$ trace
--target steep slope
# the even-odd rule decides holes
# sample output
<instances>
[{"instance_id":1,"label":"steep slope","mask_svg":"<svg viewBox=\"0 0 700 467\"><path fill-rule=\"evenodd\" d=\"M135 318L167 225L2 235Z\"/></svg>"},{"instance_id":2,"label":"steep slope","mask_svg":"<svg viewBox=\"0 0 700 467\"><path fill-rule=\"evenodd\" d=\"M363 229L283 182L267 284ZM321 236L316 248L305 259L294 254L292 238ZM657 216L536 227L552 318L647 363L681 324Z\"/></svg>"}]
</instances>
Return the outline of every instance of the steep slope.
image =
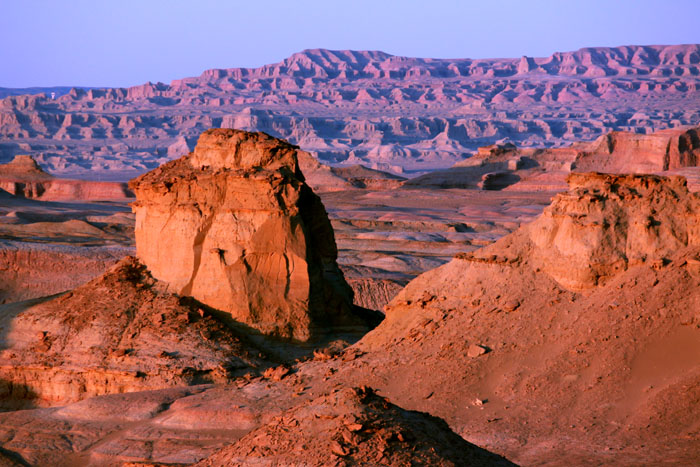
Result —
<instances>
[{"instance_id":1,"label":"steep slope","mask_svg":"<svg viewBox=\"0 0 700 467\"><path fill-rule=\"evenodd\" d=\"M467 255L458 255L452 262L417 277L389 304L385 321L356 345L361 354L353 368L340 368L339 379L372 384L399 405L441 416L469 440L527 465L545 462L643 464L666 462L690 465L700 459L699 426L700 378L700 198L688 192L681 180L648 176L576 175L570 177L571 193L558 195L539 219L487 247Z\"/></svg>"}]
</instances>

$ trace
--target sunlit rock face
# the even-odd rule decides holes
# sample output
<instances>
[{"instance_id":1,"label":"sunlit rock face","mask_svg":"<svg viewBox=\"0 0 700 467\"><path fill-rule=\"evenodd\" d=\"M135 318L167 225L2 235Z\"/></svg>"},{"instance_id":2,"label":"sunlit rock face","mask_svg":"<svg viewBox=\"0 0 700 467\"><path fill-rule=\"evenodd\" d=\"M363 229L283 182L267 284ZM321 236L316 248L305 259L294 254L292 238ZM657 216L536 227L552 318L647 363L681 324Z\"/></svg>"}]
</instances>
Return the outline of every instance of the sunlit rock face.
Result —
<instances>
[{"instance_id":1,"label":"sunlit rock face","mask_svg":"<svg viewBox=\"0 0 700 467\"><path fill-rule=\"evenodd\" d=\"M352 293L336 263L337 251L333 231L323 204L306 184L298 165L296 147L265 134L226 129L211 129L202 134L194 151L134 180L130 184L138 199L133 206L136 217L136 240L138 256L157 279L167 282L175 293L193 297L210 306L229 313L232 318L265 334L307 341L323 328L352 325Z\"/></svg>"}]
</instances>

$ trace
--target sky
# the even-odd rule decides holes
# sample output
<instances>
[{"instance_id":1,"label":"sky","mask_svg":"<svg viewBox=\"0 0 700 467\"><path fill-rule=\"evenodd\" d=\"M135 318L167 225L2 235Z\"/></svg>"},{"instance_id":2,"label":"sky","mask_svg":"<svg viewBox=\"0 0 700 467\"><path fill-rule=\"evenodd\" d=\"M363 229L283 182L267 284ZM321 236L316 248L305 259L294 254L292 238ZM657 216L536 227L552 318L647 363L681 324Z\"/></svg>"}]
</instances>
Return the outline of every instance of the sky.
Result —
<instances>
[{"instance_id":1,"label":"sky","mask_svg":"<svg viewBox=\"0 0 700 467\"><path fill-rule=\"evenodd\" d=\"M253 67L278 62L296 52L310 48L378 50L397 55L439 58L496 58L528 56L547 56L554 52L597 46L700 43L700 29L696 26L700 13L700 0L300 0L191 0L0 0L0 87L63 86L99 86L122 87L199 75L209 68Z\"/></svg>"}]
</instances>

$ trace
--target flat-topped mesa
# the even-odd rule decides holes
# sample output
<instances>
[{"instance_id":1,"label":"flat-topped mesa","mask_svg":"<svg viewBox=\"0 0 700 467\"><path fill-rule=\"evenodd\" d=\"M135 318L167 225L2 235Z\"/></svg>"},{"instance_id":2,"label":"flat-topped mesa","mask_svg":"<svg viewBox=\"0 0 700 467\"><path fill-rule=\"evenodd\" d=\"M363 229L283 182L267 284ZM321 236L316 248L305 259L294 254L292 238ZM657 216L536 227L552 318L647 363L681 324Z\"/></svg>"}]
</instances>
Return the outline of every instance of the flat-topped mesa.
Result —
<instances>
[{"instance_id":1,"label":"flat-topped mesa","mask_svg":"<svg viewBox=\"0 0 700 467\"><path fill-rule=\"evenodd\" d=\"M167 282L173 291L181 295L191 296L208 305L229 313L232 318L265 334L305 341L312 339L324 329L359 325L352 311L352 292L336 263L337 251L332 227L320 198L306 185L298 166L295 146L265 134L228 129L211 129L202 134L193 153L166 164L129 182L138 200L132 205L136 216L135 236L138 256L157 279Z\"/></svg>"},{"instance_id":2,"label":"flat-topped mesa","mask_svg":"<svg viewBox=\"0 0 700 467\"><path fill-rule=\"evenodd\" d=\"M556 196L551 204L538 219L524 228L531 243L531 249L527 255L533 265L548 274L561 285L572 290L581 290L601 284L632 265L662 261L686 246L700 246L700 197L688 191L684 177L666 177L650 175L618 175L594 173L573 173L568 176L570 191Z\"/></svg>"}]
</instances>

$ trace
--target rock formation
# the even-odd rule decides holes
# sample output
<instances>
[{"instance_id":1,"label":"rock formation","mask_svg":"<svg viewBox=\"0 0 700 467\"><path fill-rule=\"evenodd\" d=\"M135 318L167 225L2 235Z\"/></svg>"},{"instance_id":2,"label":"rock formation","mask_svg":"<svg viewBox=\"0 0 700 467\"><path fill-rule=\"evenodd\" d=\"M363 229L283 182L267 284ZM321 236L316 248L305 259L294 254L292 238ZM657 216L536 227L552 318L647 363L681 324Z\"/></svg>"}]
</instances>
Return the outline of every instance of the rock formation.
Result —
<instances>
[{"instance_id":1,"label":"rock formation","mask_svg":"<svg viewBox=\"0 0 700 467\"><path fill-rule=\"evenodd\" d=\"M399 187L405 178L387 172L371 169L360 164L346 167L331 167L321 163L312 155L305 151L297 151L299 165L304 175L306 183L316 192L339 191L359 188L364 189L391 189Z\"/></svg>"},{"instance_id":2,"label":"rock formation","mask_svg":"<svg viewBox=\"0 0 700 467\"><path fill-rule=\"evenodd\" d=\"M572 173L567 179L570 189L568 193L557 195L541 217L522 230L529 233L528 255L531 263L568 289L579 290L602 284L633 265L663 261L684 247L700 247L700 198L689 194L685 179L678 177L667 178L654 176L593 174Z\"/></svg>"},{"instance_id":3,"label":"rock formation","mask_svg":"<svg viewBox=\"0 0 700 467\"><path fill-rule=\"evenodd\" d=\"M10 162L6 164L0 164L0 189L13 195L31 199L52 200L103 200L124 199L133 197L124 183L74 180L57 178L45 172L31 156L25 155L18 155Z\"/></svg>"},{"instance_id":4,"label":"rock formation","mask_svg":"<svg viewBox=\"0 0 700 467\"><path fill-rule=\"evenodd\" d=\"M699 83L700 47L696 44L680 45L589 48L539 58L485 59L426 59L394 56L382 52L314 49L296 53L281 62L251 69L216 69L204 71L200 76L123 88L61 90L54 100L48 95L56 89L44 89L44 94L9 96L0 100L0 160L9 160L16 154L31 154L52 173L66 176L104 174L118 174L125 178L133 177L190 150L201 132L214 126L264 132L288 140L330 164L357 164L394 172L448 168L478 147L506 138L523 147L560 146L576 140L590 140L614 130L644 133L686 125L696 125L700 119Z\"/></svg>"},{"instance_id":5,"label":"rock formation","mask_svg":"<svg viewBox=\"0 0 700 467\"><path fill-rule=\"evenodd\" d=\"M648 174L681 174L687 177L694 190L700 186L696 181L700 176L700 127L683 127L675 129L669 129L650 134L639 134L627 132L612 132L604 135L592 142L577 142L567 147L555 148L519 148L509 143L481 147L475 155L456 164L450 169L433 172L404 182L408 186L435 186L445 188L505 189L513 191L562 191L566 189L565 177L572 172L589 172Z\"/></svg>"},{"instance_id":6,"label":"rock formation","mask_svg":"<svg viewBox=\"0 0 700 467\"><path fill-rule=\"evenodd\" d=\"M138 200L132 205L136 216L136 253L156 278L166 282L176 294L193 297L215 308L229 313L233 319L265 334L307 341L329 326L349 326L360 324L351 313L352 293L336 263L337 253L333 231L322 203L306 184L298 166L296 147L262 133L251 133L235 130L216 129L203 132L193 153L169 163L130 182Z\"/></svg>"},{"instance_id":7,"label":"rock formation","mask_svg":"<svg viewBox=\"0 0 700 467\"><path fill-rule=\"evenodd\" d=\"M122 462L176 464L269 461L292 463L304 456L307 462L377 462L378 453L385 453L382 463L401 462L412 447L425 463L457 462L445 445L460 446L460 453L486 454L454 438L440 422L397 406L443 418L462 439L525 465L539 465L555 460L572 464L694 465L700 457L697 440L700 378L700 246L697 241L698 195L688 192L681 179L645 175L574 174L569 177L571 192L559 195L541 218L484 248L463 255L412 280L388 306L386 319L356 344L341 350L342 342L316 349L312 360L273 368L218 386L203 385L97 397L63 407L0 414L0 438L9 455L19 454L33 464ZM74 338L56 340L47 322L58 313L52 308L40 312L35 326L31 314L22 318L20 327L2 325L10 334L35 336L32 349L53 349ZM200 341L186 333L193 326L166 328L173 319L157 320L157 329L139 325L168 342L183 334L183 347L202 349ZM168 353L152 360L136 336L126 343L147 356L145 381L157 382L150 369L161 368L161 375L177 375L178 364L165 365ZM118 296L132 297L129 287L170 300L157 281L149 278L146 286L120 286ZM100 329L104 319L85 312L59 318L80 330L79 323L94 323ZM242 372L265 364L244 358L243 348L226 354ZM257 135L264 143L239 148L274 147L284 161L288 146L264 135ZM218 144L206 144L202 156L217 160L229 138L222 136ZM239 165L255 158L275 166L266 151L234 155ZM190 176L210 169L194 169L189 161L195 154L171 164ZM225 373L210 369L216 357L196 377L215 382ZM450 198L438 207L445 211L453 201L475 216L470 203ZM359 385L374 386L386 401L364 390L348 390ZM259 169L261 180L286 169L278 164L276 170ZM24 349L19 362L44 362ZM222 322L225 316L205 307L204 316ZM85 296L70 307L90 310ZM217 174L250 173L246 169L222 169ZM378 220L357 224L394 228ZM210 335L212 348L225 333ZM502 199L503 193L471 192ZM201 317L199 310L191 307L186 316ZM287 448L307 443L304 453ZM165 198L175 184L159 188ZM436 229L426 218L421 227ZM367 197L375 208L380 197ZM443 224L444 233L459 226ZM63 369L77 363L69 358ZM234 132L249 141L250 134ZM189 384L173 377L173 384ZM215 329L211 323L198 330ZM90 301L97 301L93 286Z\"/></svg>"}]
</instances>

